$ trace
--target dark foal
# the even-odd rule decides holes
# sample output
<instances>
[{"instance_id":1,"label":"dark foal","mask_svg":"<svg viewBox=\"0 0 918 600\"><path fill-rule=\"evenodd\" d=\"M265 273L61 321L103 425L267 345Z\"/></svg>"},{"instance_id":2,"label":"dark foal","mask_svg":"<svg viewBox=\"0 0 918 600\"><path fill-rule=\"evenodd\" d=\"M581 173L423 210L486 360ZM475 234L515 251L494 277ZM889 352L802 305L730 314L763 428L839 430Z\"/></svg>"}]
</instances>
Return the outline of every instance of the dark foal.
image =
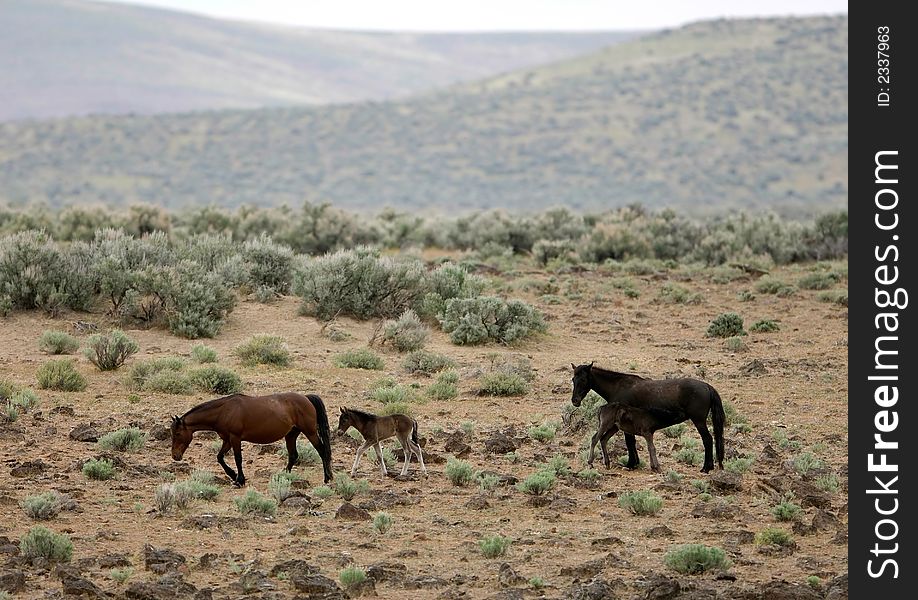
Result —
<instances>
[{"instance_id":1,"label":"dark foal","mask_svg":"<svg viewBox=\"0 0 918 600\"><path fill-rule=\"evenodd\" d=\"M350 475L355 475L361 456L368 448L373 447L379 461L381 473L384 477L388 474L379 442L394 436L399 440L405 455L405 461L400 475L404 476L407 472L412 453L416 454L425 477L427 472L423 459L422 451L417 439L417 421L407 416L398 414L389 416L378 416L362 411L342 407L339 419L338 433L343 435L351 426L361 433L365 441L357 451Z\"/></svg>"},{"instance_id":2,"label":"dark foal","mask_svg":"<svg viewBox=\"0 0 918 600\"><path fill-rule=\"evenodd\" d=\"M607 441L620 430L625 434L642 436L646 441L650 459L651 469L656 472L661 471L653 440L654 432L664 427L663 423L673 424L679 421L677 416L660 411L636 408L620 404L607 404L602 407L598 416L599 420L598 428L591 441L588 465L593 466L595 446L599 441L602 453L604 465L608 468L610 463L607 447Z\"/></svg>"},{"instance_id":3,"label":"dark foal","mask_svg":"<svg viewBox=\"0 0 918 600\"><path fill-rule=\"evenodd\" d=\"M218 462L236 486L245 486L245 480L242 467L241 443L245 441L260 444L268 444L284 438L288 452L288 462L286 470L290 472L297 459L296 440L301 432L310 440L322 459L325 483L332 480L330 432L326 410L319 396L311 394L307 396L292 392L258 396L235 394L203 403L193 408L182 416L174 416L171 424L172 440L172 456L175 461L181 460L192 439L194 431L215 431L224 442L217 456ZM227 465L223 457L231 447L233 451L237 472Z\"/></svg>"}]
</instances>

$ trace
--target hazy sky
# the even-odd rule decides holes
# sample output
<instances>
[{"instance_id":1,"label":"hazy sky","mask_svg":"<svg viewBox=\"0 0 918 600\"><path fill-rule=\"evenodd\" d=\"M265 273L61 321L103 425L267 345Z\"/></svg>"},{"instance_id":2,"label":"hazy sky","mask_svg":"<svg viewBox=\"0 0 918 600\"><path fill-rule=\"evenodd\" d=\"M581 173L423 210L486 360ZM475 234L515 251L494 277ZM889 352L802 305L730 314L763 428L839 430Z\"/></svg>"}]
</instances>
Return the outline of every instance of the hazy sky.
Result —
<instances>
[{"instance_id":1,"label":"hazy sky","mask_svg":"<svg viewBox=\"0 0 918 600\"><path fill-rule=\"evenodd\" d=\"M637 0L315 0L145 0L141 2L110 0L114 2L157 6L199 13L224 18L259 21L298 26L351 29L438 31L650 29L680 25L687 22L718 17L847 13L848 2L835 0Z\"/></svg>"}]
</instances>

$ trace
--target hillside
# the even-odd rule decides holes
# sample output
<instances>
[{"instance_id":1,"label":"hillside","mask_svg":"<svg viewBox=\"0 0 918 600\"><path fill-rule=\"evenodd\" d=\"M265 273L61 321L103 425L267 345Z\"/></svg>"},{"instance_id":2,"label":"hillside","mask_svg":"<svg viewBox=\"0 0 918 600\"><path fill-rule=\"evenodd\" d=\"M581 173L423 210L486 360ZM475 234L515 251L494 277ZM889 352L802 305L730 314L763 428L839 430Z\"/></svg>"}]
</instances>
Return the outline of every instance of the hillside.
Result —
<instances>
[{"instance_id":1,"label":"hillside","mask_svg":"<svg viewBox=\"0 0 918 600\"><path fill-rule=\"evenodd\" d=\"M101 117L0 125L0 201L61 203L97 201L120 204L141 200L176 206L213 203L229 206L327 200L348 208L377 208L386 205L407 209L439 207L458 211L497 206L528 210L561 203L580 209L599 209L638 201L652 207L674 206L700 213L737 209L771 208L794 215L847 206L848 17L704 22L620 44L589 56L399 102L141 117Z\"/></svg>"},{"instance_id":2,"label":"hillside","mask_svg":"<svg viewBox=\"0 0 918 600\"><path fill-rule=\"evenodd\" d=\"M76 0L4 0L0 5L0 120L96 114L152 113L388 99L586 53L636 35L622 32L583 33L459 34L382 34L287 28L212 19L183 13L135 6L113 5Z\"/></svg>"}]
</instances>

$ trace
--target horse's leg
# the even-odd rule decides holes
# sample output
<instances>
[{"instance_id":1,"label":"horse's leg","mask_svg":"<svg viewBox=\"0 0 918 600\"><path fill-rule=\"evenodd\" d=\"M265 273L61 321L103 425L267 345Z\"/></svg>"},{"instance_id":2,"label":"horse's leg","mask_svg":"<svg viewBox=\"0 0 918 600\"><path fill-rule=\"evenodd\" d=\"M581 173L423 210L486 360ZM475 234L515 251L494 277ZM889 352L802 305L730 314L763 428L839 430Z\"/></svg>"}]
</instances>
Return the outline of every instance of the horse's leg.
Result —
<instances>
[{"instance_id":1,"label":"horse's leg","mask_svg":"<svg viewBox=\"0 0 918 600\"><path fill-rule=\"evenodd\" d=\"M591 440L589 456L588 463L588 467L592 468L594 461L594 455L595 447L598 442L600 438L599 430L593 435Z\"/></svg>"},{"instance_id":2,"label":"horse's leg","mask_svg":"<svg viewBox=\"0 0 918 600\"><path fill-rule=\"evenodd\" d=\"M713 442L713 438L707 426L706 417L698 419L693 419L693 422L701 436L704 448L704 464L700 472L706 473L714 469Z\"/></svg>"},{"instance_id":3,"label":"horse's leg","mask_svg":"<svg viewBox=\"0 0 918 600\"><path fill-rule=\"evenodd\" d=\"M285 437L286 446L288 453L288 461L286 469L287 472L291 472L292 468L296 463L298 459L298 452L296 446L296 441L300 431L299 429L294 427Z\"/></svg>"},{"instance_id":4,"label":"horse's leg","mask_svg":"<svg viewBox=\"0 0 918 600\"><path fill-rule=\"evenodd\" d=\"M625 433L624 435L628 452L628 461L625 468L632 469L636 469L639 465L639 458L636 447L636 439L634 435Z\"/></svg>"},{"instance_id":5,"label":"horse's leg","mask_svg":"<svg viewBox=\"0 0 918 600\"><path fill-rule=\"evenodd\" d=\"M402 447L403 451L405 455L405 459L403 467L400 476L405 476L407 473L411 456L413 452L413 449L409 443L407 436L403 437L399 435L398 440Z\"/></svg>"},{"instance_id":6,"label":"horse's leg","mask_svg":"<svg viewBox=\"0 0 918 600\"><path fill-rule=\"evenodd\" d=\"M644 436L647 443L650 458L651 468L654 472L660 472L661 470L658 460L655 448L653 441L653 433Z\"/></svg>"},{"instance_id":7,"label":"horse's leg","mask_svg":"<svg viewBox=\"0 0 918 600\"><path fill-rule=\"evenodd\" d=\"M383 477L387 476L387 470L379 441L374 444L374 450L377 456L380 466L381 473Z\"/></svg>"},{"instance_id":8,"label":"horse's leg","mask_svg":"<svg viewBox=\"0 0 918 600\"><path fill-rule=\"evenodd\" d=\"M224 457L228 450L230 449L231 445L228 438L223 439L223 443L217 455L217 460L229 478L235 483L237 476L236 472L226 464Z\"/></svg>"},{"instance_id":9,"label":"horse's leg","mask_svg":"<svg viewBox=\"0 0 918 600\"><path fill-rule=\"evenodd\" d=\"M245 486L245 482L246 480L243 472L241 446L241 439L231 439L231 444L233 449L234 457L238 473L236 480L236 484L239 488Z\"/></svg>"},{"instance_id":10,"label":"horse's leg","mask_svg":"<svg viewBox=\"0 0 918 600\"><path fill-rule=\"evenodd\" d=\"M600 445L603 457L604 467L609 468L610 466L610 461L608 453L607 444L608 440L618 431L618 426L612 425L609 429L603 432L600 438Z\"/></svg>"},{"instance_id":11,"label":"horse's leg","mask_svg":"<svg viewBox=\"0 0 918 600\"><path fill-rule=\"evenodd\" d=\"M366 441L358 448L352 468L350 473L351 477L355 476L359 461L364 451L371 445Z\"/></svg>"},{"instance_id":12,"label":"horse's leg","mask_svg":"<svg viewBox=\"0 0 918 600\"><path fill-rule=\"evenodd\" d=\"M419 444L415 443L412 439L408 438L408 442L412 447L418 458L423 474L427 477L427 470L423 458L422 450Z\"/></svg>"}]
</instances>

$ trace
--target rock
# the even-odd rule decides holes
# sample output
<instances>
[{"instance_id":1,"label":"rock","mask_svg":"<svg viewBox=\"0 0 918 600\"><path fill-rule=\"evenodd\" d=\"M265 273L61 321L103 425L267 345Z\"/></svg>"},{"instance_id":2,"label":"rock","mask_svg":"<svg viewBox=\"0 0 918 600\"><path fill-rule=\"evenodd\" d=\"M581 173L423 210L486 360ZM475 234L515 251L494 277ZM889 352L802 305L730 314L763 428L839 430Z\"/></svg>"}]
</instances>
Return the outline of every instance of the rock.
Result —
<instances>
[{"instance_id":1,"label":"rock","mask_svg":"<svg viewBox=\"0 0 918 600\"><path fill-rule=\"evenodd\" d=\"M489 597L490 600L522 600L526 597L522 590L516 589L507 589L497 593Z\"/></svg>"},{"instance_id":2,"label":"rock","mask_svg":"<svg viewBox=\"0 0 918 600\"><path fill-rule=\"evenodd\" d=\"M560 575L565 577L580 578L584 579L591 578L600 573L606 565L605 560L600 558L573 566L565 566L561 568Z\"/></svg>"},{"instance_id":3,"label":"rock","mask_svg":"<svg viewBox=\"0 0 918 600\"><path fill-rule=\"evenodd\" d=\"M491 454L498 454L502 455L514 451L519 448L520 444L515 438L502 431L494 431L484 442L484 448L486 453Z\"/></svg>"},{"instance_id":4,"label":"rock","mask_svg":"<svg viewBox=\"0 0 918 600\"><path fill-rule=\"evenodd\" d=\"M157 582L135 582L129 585L125 592L125 597L131 600L181 600L197 596L199 592L194 586L186 582L179 573L174 572L160 578Z\"/></svg>"},{"instance_id":5,"label":"rock","mask_svg":"<svg viewBox=\"0 0 918 600\"><path fill-rule=\"evenodd\" d=\"M724 545L730 547L734 548L742 545L746 545L754 542L755 536L753 532L744 530L727 532L724 541Z\"/></svg>"},{"instance_id":6,"label":"rock","mask_svg":"<svg viewBox=\"0 0 918 600\"><path fill-rule=\"evenodd\" d=\"M437 600L465 600L469 598L469 594L464 590L457 587L453 587L444 591L437 596Z\"/></svg>"},{"instance_id":7,"label":"rock","mask_svg":"<svg viewBox=\"0 0 918 600\"><path fill-rule=\"evenodd\" d=\"M508 563L504 562L499 566L498 577L498 581L501 587L515 587L523 584L527 582L525 578L519 575Z\"/></svg>"},{"instance_id":8,"label":"rock","mask_svg":"<svg viewBox=\"0 0 918 600\"><path fill-rule=\"evenodd\" d=\"M109 569L117 567L122 567L131 566L131 562L127 555L123 554L106 554L98 559L98 567L105 569Z\"/></svg>"},{"instance_id":9,"label":"rock","mask_svg":"<svg viewBox=\"0 0 918 600\"><path fill-rule=\"evenodd\" d=\"M290 574L290 581L296 590L304 593L311 597L334 599L344 599L345 595L334 581L323 575L315 573L302 573L296 572Z\"/></svg>"},{"instance_id":10,"label":"rock","mask_svg":"<svg viewBox=\"0 0 918 600\"><path fill-rule=\"evenodd\" d=\"M320 572L319 568L309 564L305 561L300 559L293 559L278 563L273 567L269 573L271 577L276 577L282 573L286 573L288 576L294 573L309 574L316 574Z\"/></svg>"},{"instance_id":11,"label":"rock","mask_svg":"<svg viewBox=\"0 0 918 600\"><path fill-rule=\"evenodd\" d=\"M464 440L464 435L460 432L453 432L447 439L444 446L444 451L455 456L457 458L464 458L471 452L471 448Z\"/></svg>"},{"instance_id":12,"label":"rock","mask_svg":"<svg viewBox=\"0 0 918 600\"><path fill-rule=\"evenodd\" d=\"M376 596L375 580L369 577L362 582L351 585L346 590L348 598L353 598L365 596Z\"/></svg>"},{"instance_id":13,"label":"rock","mask_svg":"<svg viewBox=\"0 0 918 600\"><path fill-rule=\"evenodd\" d=\"M575 600L616 600L617 596L611 586L601 578L597 578L585 584L573 584L568 590L565 596L566 599Z\"/></svg>"},{"instance_id":14,"label":"rock","mask_svg":"<svg viewBox=\"0 0 918 600\"><path fill-rule=\"evenodd\" d=\"M848 574L843 574L829 581L825 586L825 600L848 600Z\"/></svg>"},{"instance_id":15,"label":"rock","mask_svg":"<svg viewBox=\"0 0 918 600\"><path fill-rule=\"evenodd\" d=\"M554 496L550 504L550 509L561 512L572 512L577 506L576 501L570 497L560 496Z\"/></svg>"},{"instance_id":16,"label":"rock","mask_svg":"<svg viewBox=\"0 0 918 600\"><path fill-rule=\"evenodd\" d=\"M442 578L430 575L422 575L406 581L405 586L406 589L433 589L447 586L448 582Z\"/></svg>"},{"instance_id":17,"label":"rock","mask_svg":"<svg viewBox=\"0 0 918 600\"><path fill-rule=\"evenodd\" d=\"M486 509L491 508L490 504L484 496L478 495L474 496L465 503L464 507L474 510L482 510Z\"/></svg>"},{"instance_id":18,"label":"rock","mask_svg":"<svg viewBox=\"0 0 918 600\"><path fill-rule=\"evenodd\" d=\"M657 525L644 530L644 536L652 539L659 538L671 538L675 537L675 533L672 529L665 525Z\"/></svg>"},{"instance_id":19,"label":"rock","mask_svg":"<svg viewBox=\"0 0 918 600\"><path fill-rule=\"evenodd\" d=\"M14 477L29 477L42 474L45 471L51 466L40 459L36 460L28 461L21 463L12 469L11 469L10 474Z\"/></svg>"},{"instance_id":20,"label":"rock","mask_svg":"<svg viewBox=\"0 0 918 600\"><path fill-rule=\"evenodd\" d=\"M78 425L71 430L69 434L69 438L75 441L82 442L90 442L94 443L97 442L100 435L98 430L90 424L84 424L86 423Z\"/></svg>"},{"instance_id":21,"label":"rock","mask_svg":"<svg viewBox=\"0 0 918 600\"><path fill-rule=\"evenodd\" d=\"M160 441L171 440L171 429L161 424L155 424L150 430L149 437L155 440Z\"/></svg>"},{"instance_id":22,"label":"rock","mask_svg":"<svg viewBox=\"0 0 918 600\"><path fill-rule=\"evenodd\" d=\"M514 486L519 482L518 478L512 475L508 474L499 473L494 471L486 471L488 470L480 472L482 476L493 476L497 478L498 484L500 486L506 486L504 487Z\"/></svg>"},{"instance_id":23,"label":"rock","mask_svg":"<svg viewBox=\"0 0 918 600\"><path fill-rule=\"evenodd\" d=\"M775 556L782 557L791 555L797 550L797 544L793 541L789 541L786 545L770 544L757 546L757 551L761 554L769 556Z\"/></svg>"},{"instance_id":24,"label":"rock","mask_svg":"<svg viewBox=\"0 0 918 600\"><path fill-rule=\"evenodd\" d=\"M552 498L544 495L529 495L526 501L527 505L536 508L540 508L548 506L552 503Z\"/></svg>"},{"instance_id":25,"label":"rock","mask_svg":"<svg viewBox=\"0 0 918 600\"><path fill-rule=\"evenodd\" d=\"M777 496L792 492L802 507L814 507L822 509L827 509L831 508L832 497L826 492L808 482L795 479L785 476L779 476L772 477L760 482L761 486Z\"/></svg>"},{"instance_id":26,"label":"rock","mask_svg":"<svg viewBox=\"0 0 918 600\"><path fill-rule=\"evenodd\" d=\"M214 567L218 558L217 554L213 553L205 553L199 557L198 562L198 567L202 569L209 569Z\"/></svg>"},{"instance_id":27,"label":"rock","mask_svg":"<svg viewBox=\"0 0 918 600\"><path fill-rule=\"evenodd\" d=\"M716 470L711 474L710 481L711 487L716 491L726 494L731 494L739 491L742 487L742 475L720 470Z\"/></svg>"},{"instance_id":28,"label":"rock","mask_svg":"<svg viewBox=\"0 0 918 600\"><path fill-rule=\"evenodd\" d=\"M822 596L810 587L794 583L789 583L785 581L772 581L761 585L758 589L758 593L763 600L820 600Z\"/></svg>"},{"instance_id":29,"label":"rock","mask_svg":"<svg viewBox=\"0 0 918 600\"><path fill-rule=\"evenodd\" d=\"M669 600L677 598L682 593L682 587L679 580L662 575L653 575L648 582L645 591L644 599L649 600Z\"/></svg>"},{"instance_id":30,"label":"rock","mask_svg":"<svg viewBox=\"0 0 918 600\"><path fill-rule=\"evenodd\" d=\"M304 495L302 496L290 496L283 501L281 505L284 509L288 509L296 512L297 515L305 515L310 513L313 509L313 504L310 497Z\"/></svg>"},{"instance_id":31,"label":"rock","mask_svg":"<svg viewBox=\"0 0 918 600\"><path fill-rule=\"evenodd\" d=\"M360 503L358 506L363 509L375 511L388 509L397 506L409 506L419 503L418 499L404 492L384 491L374 493L373 497Z\"/></svg>"},{"instance_id":32,"label":"rock","mask_svg":"<svg viewBox=\"0 0 918 600\"><path fill-rule=\"evenodd\" d=\"M156 549L151 544L146 544L143 549L143 558L146 569L159 574L163 574L177 569L187 561L185 557L169 549Z\"/></svg>"},{"instance_id":33,"label":"rock","mask_svg":"<svg viewBox=\"0 0 918 600\"><path fill-rule=\"evenodd\" d=\"M367 576L380 583L384 582L399 581L403 580L407 575L407 567L401 563L388 561L386 562L376 563L368 567L366 571Z\"/></svg>"},{"instance_id":34,"label":"rock","mask_svg":"<svg viewBox=\"0 0 918 600\"><path fill-rule=\"evenodd\" d=\"M25 575L22 571L13 569L15 570L7 570L0 572L0 590L13 594L14 594L25 589L26 580Z\"/></svg>"},{"instance_id":35,"label":"rock","mask_svg":"<svg viewBox=\"0 0 918 600\"><path fill-rule=\"evenodd\" d=\"M847 530L841 527L835 531L837 532L831 541L833 544L842 545L847 545L848 541L848 537Z\"/></svg>"},{"instance_id":36,"label":"rock","mask_svg":"<svg viewBox=\"0 0 918 600\"><path fill-rule=\"evenodd\" d=\"M66 572L60 577L61 581L63 594L66 596L75 596L89 598L106 599L110 596L100 588L90 581L72 572Z\"/></svg>"},{"instance_id":37,"label":"rock","mask_svg":"<svg viewBox=\"0 0 918 600\"><path fill-rule=\"evenodd\" d=\"M243 518L239 517L218 516L211 514L204 514L200 515L193 515L186 518L181 522L180 527L184 529L197 529L202 530L211 529L216 527L229 529L233 528L238 529L244 529L249 527L249 521Z\"/></svg>"},{"instance_id":38,"label":"rock","mask_svg":"<svg viewBox=\"0 0 918 600\"><path fill-rule=\"evenodd\" d=\"M756 462L771 463L775 463L781 461L781 456L779 452L773 448L770 444L766 444L762 449Z\"/></svg>"},{"instance_id":39,"label":"rock","mask_svg":"<svg viewBox=\"0 0 918 600\"><path fill-rule=\"evenodd\" d=\"M49 412L50 415L58 415L70 417L76 416L73 408L69 406L59 406L51 409Z\"/></svg>"},{"instance_id":40,"label":"rock","mask_svg":"<svg viewBox=\"0 0 918 600\"><path fill-rule=\"evenodd\" d=\"M248 594L255 592L267 592L275 589L275 584L269 579L264 571L254 569L243 572L240 576L238 583L238 587L243 593Z\"/></svg>"},{"instance_id":41,"label":"rock","mask_svg":"<svg viewBox=\"0 0 918 600\"><path fill-rule=\"evenodd\" d=\"M812 527L816 530L824 530L837 529L840 523L838 518L833 514L823 510L818 510L812 520Z\"/></svg>"},{"instance_id":42,"label":"rock","mask_svg":"<svg viewBox=\"0 0 918 600\"><path fill-rule=\"evenodd\" d=\"M739 370L740 374L747 376L758 376L766 374L768 372L763 362L759 359L753 359L753 360L741 366Z\"/></svg>"},{"instance_id":43,"label":"rock","mask_svg":"<svg viewBox=\"0 0 918 600\"><path fill-rule=\"evenodd\" d=\"M359 508L348 502L344 502L337 510L335 516L336 519L355 521L365 521L371 519L370 513L366 510L362 508Z\"/></svg>"},{"instance_id":44,"label":"rock","mask_svg":"<svg viewBox=\"0 0 918 600\"><path fill-rule=\"evenodd\" d=\"M732 519L736 514L737 510L735 506L724 501L718 500L714 500L706 502L699 502L693 509L691 515L696 518L701 518L701 517L719 520Z\"/></svg>"}]
</instances>

